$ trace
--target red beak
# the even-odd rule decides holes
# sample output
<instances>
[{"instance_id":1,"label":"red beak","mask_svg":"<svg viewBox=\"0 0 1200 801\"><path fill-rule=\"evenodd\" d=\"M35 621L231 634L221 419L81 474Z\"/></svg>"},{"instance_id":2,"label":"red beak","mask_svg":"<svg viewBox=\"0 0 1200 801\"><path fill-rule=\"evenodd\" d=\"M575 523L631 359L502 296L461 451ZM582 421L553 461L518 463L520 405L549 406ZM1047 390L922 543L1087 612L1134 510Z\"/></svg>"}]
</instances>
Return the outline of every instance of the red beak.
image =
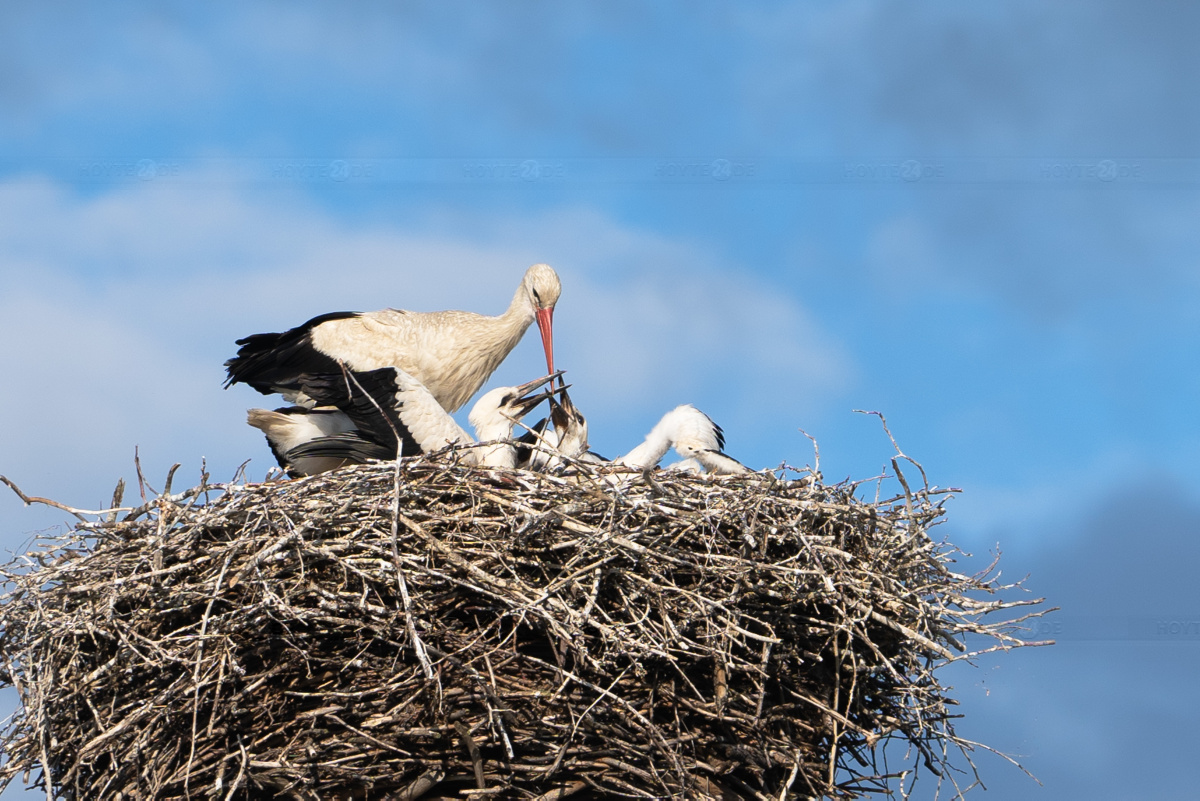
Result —
<instances>
[{"instance_id":1,"label":"red beak","mask_svg":"<svg viewBox=\"0 0 1200 801\"><path fill-rule=\"evenodd\" d=\"M554 366L552 330L553 307L538 309L536 313L536 320L540 331L547 364L548 374L554 374Z\"/></svg>"}]
</instances>

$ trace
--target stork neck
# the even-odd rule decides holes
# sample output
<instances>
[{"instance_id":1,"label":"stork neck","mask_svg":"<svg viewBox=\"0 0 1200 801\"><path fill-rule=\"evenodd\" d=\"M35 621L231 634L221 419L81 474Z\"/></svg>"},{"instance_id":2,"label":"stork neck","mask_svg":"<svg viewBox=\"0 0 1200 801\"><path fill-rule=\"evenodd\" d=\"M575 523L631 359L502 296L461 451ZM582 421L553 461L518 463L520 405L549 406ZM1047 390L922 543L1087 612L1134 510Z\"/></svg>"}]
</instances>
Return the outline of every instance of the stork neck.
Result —
<instances>
[{"instance_id":1,"label":"stork neck","mask_svg":"<svg viewBox=\"0 0 1200 801\"><path fill-rule=\"evenodd\" d=\"M665 435L660 426L656 426L647 436L643 442L617 461L622 464L645 469L656 466L672 445L671 440Z\"/></svg>"},{"instance_id":2,"label":"stork neck","mask_svg":"<svg viewBox=\"0 0 1200 801\"><path fill-rule=\"evenodd\" d=\"M515 467L516 453L513 445L505 443L481 449L478 457L478 463L484 466L497 467ZM511 439L513 426L513 422L506 420L494 420L475 426L476 438L478 442L486 442Z\"/></svg>"},{"instance_id":3,"label":"stork neck","mask_svg":"<svg viewBox=\"0 0 1200 801\"><path fill-rule=\"evenodd\" d=\"M536 315L536 311L523 282L518 287L507 310L500 317L514 325L520 325L522 332L532 322Z\"/></svg>"},{"instance_id":4,"label":"stork neck","mask_svg":"<svg viewBox=\"0 0 1200 801\"><path fill-rule=\"evenodd\" d=\"M509 352L521 338L535 319L536 312L523 285L518 287L508 308L504 313L494 319L499 323L496 332L499 341L506 343L501 358ZM499 359L495 365L491 365L488 374L498 365Z\"/></svg>"},{"instance_id":5,"label":"stork neck","mask_svg":"<svg viewBox=\"0 0 1200 801\"><path fill-rule=\"evenodd\" d=\"M514 425L512 421L501 419L488 421L475 426L475 433L477 442L484 442L511 438L513 427Z\"/></svg>"}]
</instances>

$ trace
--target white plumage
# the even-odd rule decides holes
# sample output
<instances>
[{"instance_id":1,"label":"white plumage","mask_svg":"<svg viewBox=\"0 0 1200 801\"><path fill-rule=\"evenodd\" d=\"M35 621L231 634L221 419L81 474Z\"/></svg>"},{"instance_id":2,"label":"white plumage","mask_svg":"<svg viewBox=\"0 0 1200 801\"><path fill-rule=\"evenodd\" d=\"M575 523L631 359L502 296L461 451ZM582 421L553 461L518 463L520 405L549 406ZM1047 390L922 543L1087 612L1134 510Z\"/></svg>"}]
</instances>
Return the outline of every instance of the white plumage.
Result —
<instances>
[{"instance_id":1,"label":"white plumage","mask_svg":"<svg viewBox=\"0 0 1200 801\"><path fill-rule=\"evenodd\" d=\"M542 400L552 396L553 389L530 397L528 393L554 378L552 376L515 387L502 387L486 392L472 408L469 419L479 443L496 443L477 448L470 452L476 463L484 466L512 468L517 466L517 449L512 437L515 423Z\"/></svg>"},{"instance_id":2,"label":"white plumage","mask_svg":"<svg viewBox=\"0 0 1200 801\"><path fill-rule=\"evenodd\" d=\"M272 445L286 451L315 438L345 433L355 430L355 426L344 413L333 409L312 410L301 407L287 407L271 411L264 409L250 409L247 414L247 424L264 431Z\"/></svg>"},{"instance_id":3,"label":"white plumage","mask_svg":"<svg viewBox=\"0 0 1200 801\"><path fill-rule=\"evenodd\" d=\"M534 427L538 434L521 438L531 445L527 460L521 466L531 470L542 471L557 468L563 461L563 457L599 462L606 461L589 451L587 421L575 406L566 391L566 387L561 387L558 398L550 398L551 414L549 421L544 420ZM553 429L546 426L547 422L553 423Z\"/></svg>"},{"instance_id":4,"label":"white plumage","mask_svg":"<svg viewBox=\"0 0 1200 801\"><path fill-rule=\"evenodd\" d=\"M684 461L694 460L707 472L724 474L749 472L745 466L723 453L724 437L721 428L705 414L690 404L685 404L677 407L663 416L647 435L644 441L628 453L617 459L616 463L647 470L657 465L669 449L674 448Z\"/></svg>"},{"instance_id":5,"label":"white plumage","mask_svg":"<svg viewBox=\"0 0 1200 801\"><path fill-rule=\"evenodd\" d=\"M671 465L672 469L727 474L749 472L748 468L723 452L724 438L722 429L705 414L691 405L681 405L664 415L648 434L643 442L613 463L643 470L657 466L668 450L674 448L684 461ZM551 418L555 429L542 435L543 445L556 453L548 453L533 450L527 465L532 469L550 469L561 463L563 457L595 462L606 461L589 451L587 421L563 390L558 401L551 399Z\"/></svg>"},{"instance_id":6,"label":"white plumage","mask_svg":"<svg viewBox=\"0 0 1200 801\"><path fill-rule=\"evenodd\" d=\"M335 409L310 409L294 406L271 411L264 409L249 409L246 423L262 431L278 463L294 476L313 475L381 456L373 457L366 453L355 456L347 452L334 453L332 449L306 454L298 449L306 444L318 440L330 440L356 431L355 426L345 414ZM363 442L360 450L369 443Z\"/></svg>"},{"instance_id":7,"label":"white plumage","mask_svg":"<svg viewBox=\"0 0 1200 801\"><path fill-rule=\"evenodd\" d=\"M301 386L324 403L341 390L347 391L339 410L293 408L286 413L251 410L247 421L264 432L279 463L294 476L310 475L354 463L438 450L449 445L469 444L476 441L441 407L426 387L401 370L384 369L358 374L309 378ZM472 408L469 417L479 442L491 444L464 452L462 459L468 463L497 467L513 467L516 463L516 446L511 441L512 429L517 420L552 393L529 394L553 380L556 374L514 387L502 387L486 392Z\"/></svg>"}]
</instances>

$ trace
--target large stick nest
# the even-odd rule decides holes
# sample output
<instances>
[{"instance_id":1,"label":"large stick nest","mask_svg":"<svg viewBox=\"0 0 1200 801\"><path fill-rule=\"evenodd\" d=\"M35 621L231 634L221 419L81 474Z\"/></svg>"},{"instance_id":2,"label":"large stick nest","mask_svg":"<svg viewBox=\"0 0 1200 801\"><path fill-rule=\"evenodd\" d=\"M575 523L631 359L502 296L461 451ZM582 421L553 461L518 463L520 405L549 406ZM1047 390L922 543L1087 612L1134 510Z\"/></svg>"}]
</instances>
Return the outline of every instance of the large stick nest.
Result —
<instances>
[{"instance_id":1,"label":"large stick nest","mask_svg":"<svg viewBox=\"0 0 1200 801\"><path fill-rule=\"evenodd\" d=\"M972 577L951 571L954 549L929 537L948 492L926 489L884 501L860 501L854 484L831 486L793 472L731 477L585 472L573 477L473 468L425 457L401 466L371 464L297 481L202 486L156 499L118 519L117 511L86 522L8 566L0 616L0 679L17 687L22 705L4 731L0 787L24 774L62 799L314 799L690 797L715 798L854 797L906 786L902 771L881 769L881 745L895 739L907 746L906 765L941 775L972 745L954 733L948 693L933 672L948 662L1019 644L1011 614L987 615L1036 601L1006 599L992 569Z\"/></svg>"}]
</instances>

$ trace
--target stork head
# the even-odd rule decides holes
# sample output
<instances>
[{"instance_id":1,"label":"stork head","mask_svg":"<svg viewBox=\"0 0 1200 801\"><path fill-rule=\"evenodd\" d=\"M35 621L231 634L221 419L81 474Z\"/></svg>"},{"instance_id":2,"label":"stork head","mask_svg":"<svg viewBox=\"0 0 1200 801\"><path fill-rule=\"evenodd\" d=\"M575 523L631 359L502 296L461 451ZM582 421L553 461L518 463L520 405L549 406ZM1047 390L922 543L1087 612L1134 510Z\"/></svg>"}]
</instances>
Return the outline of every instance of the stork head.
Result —
<instances>
[{"instance_id":1,"label":"stork head","mask_svg":"<svg viewBox=\"0 0 1200 801\"><path fill-rule=\"evenodd\" d=\"M552 330L553 311L561 293L561 284L556 272L547 264L534 264L526 271L522 285L532 305L540 332L547 363L547 374L554 373Z\"/></svg>"},{"instance_id":2,"label":"stork head","mask_svg":"<svg viewBox=\"0 0 1200 801\"><path fill-rule=\"evenodd\" d=\"M518 386L496 388L485 393L476 403L467 417L475 432L480 442L511 437L513 424L541 402L552 395L556 390L552 389L534 394L534 391L560 376L561 371Z\"/></svg>"},{"instance_id":3,"label":"stork head","mask_svg":"<svg viewBox=\"0 0 1200 801\"><path fill-rule=\"evenodd\" d=\"M551 398L551 418L559 438L558 449L560 453L573 458L579 457L589 449L587 421L571 400L564 387L560 392L558 399Z\"/></svg>"}]
</instances>

